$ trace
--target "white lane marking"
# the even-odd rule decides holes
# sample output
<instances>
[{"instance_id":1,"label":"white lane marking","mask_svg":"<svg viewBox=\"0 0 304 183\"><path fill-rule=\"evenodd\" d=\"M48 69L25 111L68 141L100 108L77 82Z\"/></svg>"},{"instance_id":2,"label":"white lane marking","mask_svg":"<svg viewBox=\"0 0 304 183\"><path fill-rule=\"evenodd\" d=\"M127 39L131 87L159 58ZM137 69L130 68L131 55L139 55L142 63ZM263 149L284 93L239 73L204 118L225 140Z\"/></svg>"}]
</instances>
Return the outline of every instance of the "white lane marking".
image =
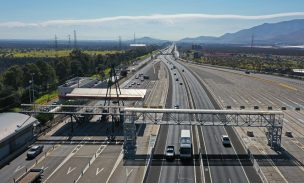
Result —
<instances>
[{"instance_id":1,"label":"white lane marking","mask_svg":"<svg viewBox=\"0 0 304 183\"><path fill-rule=\"evenodd\" d=\"M214 135L216 141L218 144L218 139L216 135Z\"/></svg>"},{"instance_id":2,"label":"white lane marking","mask_svg":"<svg viewBox=\"0 0 304 183\"><path fill-rule=\"evenodd\" d=\"M103 168L99 169L98 167L96 170L96 176L101 172L105 169Z\"/></svg>"},{"instance_id":3,"label":"white lane marking","mask_svg":"<svg viewBox=\"0 0 304 183\"><path fill-rule=\"evenodd\" d=\"M56 167L56 169L46 178L44 182L47 182L50 177L54 175L69 159L83 146L82 144L80 148L77 147L77 145L67 157L66 155L66 158L62 161L60 165ZM85 143L84 144L86 143L83 141L88 139L89 140L92 138L90 137L84 137L80 143L79 144Z\"/></svg>"},{"instance_id":4,"label":"white lane marking","mask_svg":"<svg viewBox=\"0 0 304 183\"><path fill-rule=\"evenodd\" d=\"M21 166L19 165L14 172L16 173L17 172L24 168L26 166Z\"/></svg>"},{"instance_id":5,"label":"white lane marking","mask_svg":"<svg viewBox=\"0 0 304 183\"><path fill-rule=\"evenodd\" d=\"M193 165L194 173L194 182L196 183L197 182L196 177L196 169L195 158L193 158L194 167ZM193 144L192 152L193 155L195 155L195 150ZM190 127L192 134L194 133L192 132L196 129L195 128L193 129L192 127L194 126ZM193 136L194 135L191 135L192 145L193 143L194 144ZM197 135L197 132L196 133Z\"/></svg>"},{"instance_id":6,"label":"white lane marking","mask_svg":"<svg viewBox=\"0 0 304 183\"><path fill-rule=\"evenodd\" d=\"M239 164L240 164L244 174L246 178L248 183L250 183L249 178L248 178L243 166L241 163L240 159L239 158L237 158L239 162ZM233 144L231 142L231 147L232 147L234 151L237 156L238 157L238 156ZM223 127L224 131L225 129L226 135L228 135L227 130L226 131L225 127ZM241 141L243 139L237 139Z\"/></svg>"},{"instance_id":7,"label":"white lane marking","mask_svg":"<svg viewBox=\"0 0 304 183\"><path fill-rule=\"evenodd\" d=\"M50 167L46 167L42 166L41 169L45 170L44 171L48 169Z\"/></svg>"},{"instance_id":8,"label":"white lane marking","mask_svg":"<svg viewBox=\"0 0 304 183\"><path fill-rule=\"evenodd\" d=\"M202 127L200 127L201 129L202 136L203 142L205 149L206 156L208 154L207 151L206 143L205 142L204 135ZM211 183L214 182L212 180L211 169L210 169L208 157L207 158L207 165L209 172L210 179ZM206 182L205 178L204 177L204 182Z\"/></svg>"},{"instance_id":9,"label":"white lane marking","mask_svg":"<svg viewBox=\"0 0 304 183\"><path fill-rule=\"evenodd\" d=\"M118 166L120 162L123 158L123 150L121 150L119 157L118 157L116 162L106 182L107 183L108 183L111 177L115 171Z\"/></svg>"},{"instance_id":10,"label":"white lane marking","mask_svg":"<svg viewBox=\"0 0 304 183\"><path fill-rule=\"evenodd\" d=\"M89 161L88 163L82 171L78 178L73 182L76 183L80 180L80 179L93 163L99 156L104 150L107 146L103 145L101 145L97 150L96 152Z\"/></svg>"},{"instance_id":11,"label":"white lane marking","mask_svg":"<svg viewBox=\"0 0 304 183\"><path fill-rule=\"evenodd\" d=\"M71 169L71 168L70 166L67 172L67 176L69 174L77 168L75 167Z\"/></svg>"},{"instance_id":12,"label":"white lane marking","mask_svg":"<svg viewBox=\"0 0 304 183\"><path fill-rule=\"evenodd\" d=\"M132 168L129 172L127 167L126 170L126 176L128 177L133 171L133 170Z\"/></svg>"}]
</instances>

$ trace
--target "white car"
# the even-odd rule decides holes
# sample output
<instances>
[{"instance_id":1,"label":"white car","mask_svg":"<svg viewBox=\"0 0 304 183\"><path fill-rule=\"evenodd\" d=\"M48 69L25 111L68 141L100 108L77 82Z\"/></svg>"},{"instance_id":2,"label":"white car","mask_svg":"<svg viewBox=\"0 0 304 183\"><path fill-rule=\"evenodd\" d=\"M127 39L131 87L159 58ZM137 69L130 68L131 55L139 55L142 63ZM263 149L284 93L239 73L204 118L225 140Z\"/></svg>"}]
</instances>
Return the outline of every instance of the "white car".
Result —
<instances>
[{"instance_id":1,"label":"white car","mask_svg":"<svg viewBox=\"0 0 304 183\"><path fill-rule=\"evenodd\" d=\"M222 144L225 146L231 146L231 143L229 138L228 135L223 135L221 136Z\"/></svg>"}]
</instances>

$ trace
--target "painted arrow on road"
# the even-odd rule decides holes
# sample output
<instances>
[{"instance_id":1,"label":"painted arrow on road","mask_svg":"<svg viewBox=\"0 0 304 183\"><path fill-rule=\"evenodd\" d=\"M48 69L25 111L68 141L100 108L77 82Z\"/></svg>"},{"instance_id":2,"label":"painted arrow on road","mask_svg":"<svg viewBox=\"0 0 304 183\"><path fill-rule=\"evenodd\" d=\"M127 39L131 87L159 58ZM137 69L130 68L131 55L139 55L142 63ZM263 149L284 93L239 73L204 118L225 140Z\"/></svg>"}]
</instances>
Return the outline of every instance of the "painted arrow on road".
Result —
<instances>
[{"instance_id":1,"label":"painted arrow on road","mask_svg":"<svg viewBox=\"0 0 304 183\"><path fill-rule=\"evenodd\" d=\"M24 168L26 166L21 166L19 165L14 172L17 172Z\"/></svg>"},{"instance_id":2,"label":"painted arrow on road","mask_svg":"<svg viewBox=\"0 0 304 183\"><path fill-rule=\"evenodd\" d=\"M129 172L127 168L126 167L126 173L127 177L132 173L133 169L132 168Z\"/></svg>"},{"instance_id":3,"label":"painted arrow on road","mask_svg":"<svg viewBox=\"0 0 304 183\"><path fill-rule=\"evenodd\" d=\"M69 167L67 174L68 175L69 174L77 168L75 167L71 169L71 167Z\"/></svg>"},{"instance_id":4,"label":"painted arrow on road","mask_svg":"<svg viewBox=\"0 0 304 183\"><path fill-rule=\"evenodd\" d=\"M102 169L97 168L96 172L96 176L97 175L104 170L104 168L100 168Z\"/></svg>"}]
</instances>

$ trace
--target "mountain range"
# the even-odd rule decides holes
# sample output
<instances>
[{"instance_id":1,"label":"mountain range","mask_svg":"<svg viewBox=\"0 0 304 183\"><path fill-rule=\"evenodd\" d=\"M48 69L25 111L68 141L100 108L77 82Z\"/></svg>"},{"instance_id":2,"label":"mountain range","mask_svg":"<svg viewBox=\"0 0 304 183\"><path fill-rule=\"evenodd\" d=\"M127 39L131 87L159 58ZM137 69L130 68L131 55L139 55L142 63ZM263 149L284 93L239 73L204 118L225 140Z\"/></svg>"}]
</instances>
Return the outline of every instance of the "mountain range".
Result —
<instances>
[{"instance_id":1,"label":"mountain range","mask_svg":"<svg viewBox=\"0 0 304 183\"><path fill-rule=\"evenodd\" d=\"M244 29L234 33L227 33L219 37L203 36L192 38L185 38L177 41L183 43L195 43L228 44L251 44L252 38L254 43L254 44L271 45L304 45L304 19L296 19L294 20L286 21L275 23L265 23L248 29Z\"/></svg>"}]
</instances>

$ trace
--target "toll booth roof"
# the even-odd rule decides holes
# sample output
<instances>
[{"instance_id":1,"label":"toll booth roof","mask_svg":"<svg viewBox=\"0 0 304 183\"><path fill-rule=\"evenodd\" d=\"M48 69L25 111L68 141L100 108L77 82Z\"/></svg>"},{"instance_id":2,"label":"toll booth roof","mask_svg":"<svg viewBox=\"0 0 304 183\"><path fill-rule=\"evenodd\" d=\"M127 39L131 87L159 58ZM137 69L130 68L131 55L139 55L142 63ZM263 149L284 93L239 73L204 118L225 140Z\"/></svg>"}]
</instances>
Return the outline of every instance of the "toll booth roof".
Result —
<instances>
[{"instance_id":1,"label":"toll booth roof","mask_svg":"<svg viewBox=\"0 0 304 183\"><path fill-rule=\"evenodd\" d=\"M24 114L18 113L9 112L7 113L0 113L0 142L16 132L21 130L27 126L32 124L38 120L35 118Z\"/></svg>"},{"instance_id":2,"label":"toll booth roof","mask_svg":"<svg viewBox=\"0 0 304 183\"><path fill-rule=\"evenodd\" d=\"M71 98L75 99L75 98L79 99L83 98L92 99L106 99L107 89L93 88L75 88L71 93L67 94L66 94L65 98ZM111 93L109 93L107 97L110 97L111 99L130 100L143 100L146 94L146 89L120 89L121 93L117 98L117 93L115 89L111 89Z\"/></svg>"}]
</instances>

